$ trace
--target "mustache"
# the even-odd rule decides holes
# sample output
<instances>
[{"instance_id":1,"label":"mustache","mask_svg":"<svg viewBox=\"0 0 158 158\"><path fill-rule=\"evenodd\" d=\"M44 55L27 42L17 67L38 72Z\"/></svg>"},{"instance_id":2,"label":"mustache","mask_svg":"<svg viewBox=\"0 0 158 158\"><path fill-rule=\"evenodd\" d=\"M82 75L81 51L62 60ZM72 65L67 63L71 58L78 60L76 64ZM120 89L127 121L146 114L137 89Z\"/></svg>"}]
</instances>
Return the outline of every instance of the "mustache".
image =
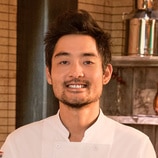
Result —
<instances>
[{"instance_id":1,"label":"mustache","mask_svg":"<svg viewBox=\"0 0 158 158\"><path fill-rule=\"evenodd\" d=\"M64 84L67 85L73 83L78 83L88 85L90 85L90 82L89 81L77 78L74 78L68 81L65 81Z\"/></svg>"}]
</instances>

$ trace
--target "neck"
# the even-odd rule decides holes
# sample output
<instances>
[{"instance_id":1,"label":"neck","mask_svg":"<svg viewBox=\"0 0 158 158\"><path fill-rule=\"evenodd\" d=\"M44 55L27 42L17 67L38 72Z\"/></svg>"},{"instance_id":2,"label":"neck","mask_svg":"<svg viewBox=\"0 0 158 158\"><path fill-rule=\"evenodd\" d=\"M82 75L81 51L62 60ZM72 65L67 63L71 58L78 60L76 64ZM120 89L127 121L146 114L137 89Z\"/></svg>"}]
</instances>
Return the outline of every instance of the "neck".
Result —
<instances>
[{"instance_id":1,"label":"neck","mask_svg":"<svg viewBox=\"0 0 158 158\"><path fill-rule=\"evenodd\" d=\"M97 120L99 113L99 102L97 102L78 109L77 108L73 108L69 107L68 106L61 103L60 106L60 116L61 120L64 125L68 130L70 134L69 136L69 140L75 142L79 142L83 139L85 131Z\"/></svg>"}]
</instances>

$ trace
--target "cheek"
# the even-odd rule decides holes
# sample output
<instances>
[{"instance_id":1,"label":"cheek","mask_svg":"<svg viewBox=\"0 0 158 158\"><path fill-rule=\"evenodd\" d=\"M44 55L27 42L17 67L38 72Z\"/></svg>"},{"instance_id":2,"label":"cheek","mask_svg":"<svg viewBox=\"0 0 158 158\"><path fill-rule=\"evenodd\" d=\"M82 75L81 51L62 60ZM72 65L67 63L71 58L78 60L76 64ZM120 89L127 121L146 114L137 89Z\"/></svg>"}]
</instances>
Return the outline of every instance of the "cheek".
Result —
<instances>
[{"instance_id":1,"label":"cheek","mask_svg":"<svg viewBox=\"0 0 158 158\"><path fill-rule=\"evenodd\" d=\"M103 81L104 83L103 78L103 73L101 72L96 72L92 74L90 78L90 82L91 80L96 87L100 87L101 86L102 88L103 84ZM93 77L92 78L92 76L93 76Z\"/></svg>"},{"instance_id":2,"label":"cheek","mask_svg":"<svg viewBox=\"0 0 158 158\"><path fill-rule=\"evenodd\" d=\"M65 79L64 74L63 72L56 71L52 71L52 83L54 87L58 87L61 86L64 81L64 77Z\"/></svg>"},{"instance_id":3,"label":"cheek","mask_svg":"<svg viewBox=\"0 0 158 158\"><path fill-rule=\"evenodd\" d=\"M57 78L53 78L52 83L53 81L52 88L54 93L57 98L58 96L59 95L60 95L62 91L63 87L62 89L62 81L61 80Z\"/></svg>"}]
</instances>

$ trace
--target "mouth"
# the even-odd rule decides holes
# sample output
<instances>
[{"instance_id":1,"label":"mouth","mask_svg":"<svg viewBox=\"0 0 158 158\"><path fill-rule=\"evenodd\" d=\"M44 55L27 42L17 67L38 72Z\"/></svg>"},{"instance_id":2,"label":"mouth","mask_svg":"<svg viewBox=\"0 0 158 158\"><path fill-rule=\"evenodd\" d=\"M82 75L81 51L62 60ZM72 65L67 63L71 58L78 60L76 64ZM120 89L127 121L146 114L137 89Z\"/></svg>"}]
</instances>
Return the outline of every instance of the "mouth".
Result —
<instances>
[{"instance_id":1,"label":"mouth","mask_svg":"<svg viewBox=\"0 0 158 158\"><path fill-rule=\"evenodd\" d=\"M69 84L65 86L68 88L75 89L87 88L86 87L88 86L85 84Z\"/></svg>"},{"instance_id":2,"label":"mouth","mask_svg":"<svg viewBox=\"0 0 158 158\"><path fill-rule=\"evenodd\" d=\"M73 79L73 80L65 82L66 89L67 88L70 90L76 90L74 91L79 90L79 91L85 89L89 87L89 82L85 80L83 81L82 79L82 81L78 79Z\"/></svg>"}]
</instances>

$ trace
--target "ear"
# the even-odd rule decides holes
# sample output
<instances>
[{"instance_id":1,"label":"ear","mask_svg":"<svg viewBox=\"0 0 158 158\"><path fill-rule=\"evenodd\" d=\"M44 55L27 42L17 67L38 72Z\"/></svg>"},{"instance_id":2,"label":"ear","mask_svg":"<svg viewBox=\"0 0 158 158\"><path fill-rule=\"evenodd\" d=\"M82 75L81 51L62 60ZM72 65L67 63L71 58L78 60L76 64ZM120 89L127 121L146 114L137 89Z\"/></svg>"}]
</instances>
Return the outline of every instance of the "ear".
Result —
<instances>
[{"instance_id":1,"label":"ear","mask_svg":"<svg viewBox=\"0 0 158 158\"><path fill-rule=\"evenodd\" d=\"M104 85L108 83L110 80L112 75L113 69L111 64L108 64L104 71L103 78L103 83Z\"/></svg>"},{"instance_id":2,"label":"ear","mask_svg":"<svg viewBox=\"0 0 158 158\"><path fill-rule=\"evenodd\" d=\"M50 72L48 67L46 67L46 77L48 84L52 85L52 80Z\"/></svg>"}]
</instances>

